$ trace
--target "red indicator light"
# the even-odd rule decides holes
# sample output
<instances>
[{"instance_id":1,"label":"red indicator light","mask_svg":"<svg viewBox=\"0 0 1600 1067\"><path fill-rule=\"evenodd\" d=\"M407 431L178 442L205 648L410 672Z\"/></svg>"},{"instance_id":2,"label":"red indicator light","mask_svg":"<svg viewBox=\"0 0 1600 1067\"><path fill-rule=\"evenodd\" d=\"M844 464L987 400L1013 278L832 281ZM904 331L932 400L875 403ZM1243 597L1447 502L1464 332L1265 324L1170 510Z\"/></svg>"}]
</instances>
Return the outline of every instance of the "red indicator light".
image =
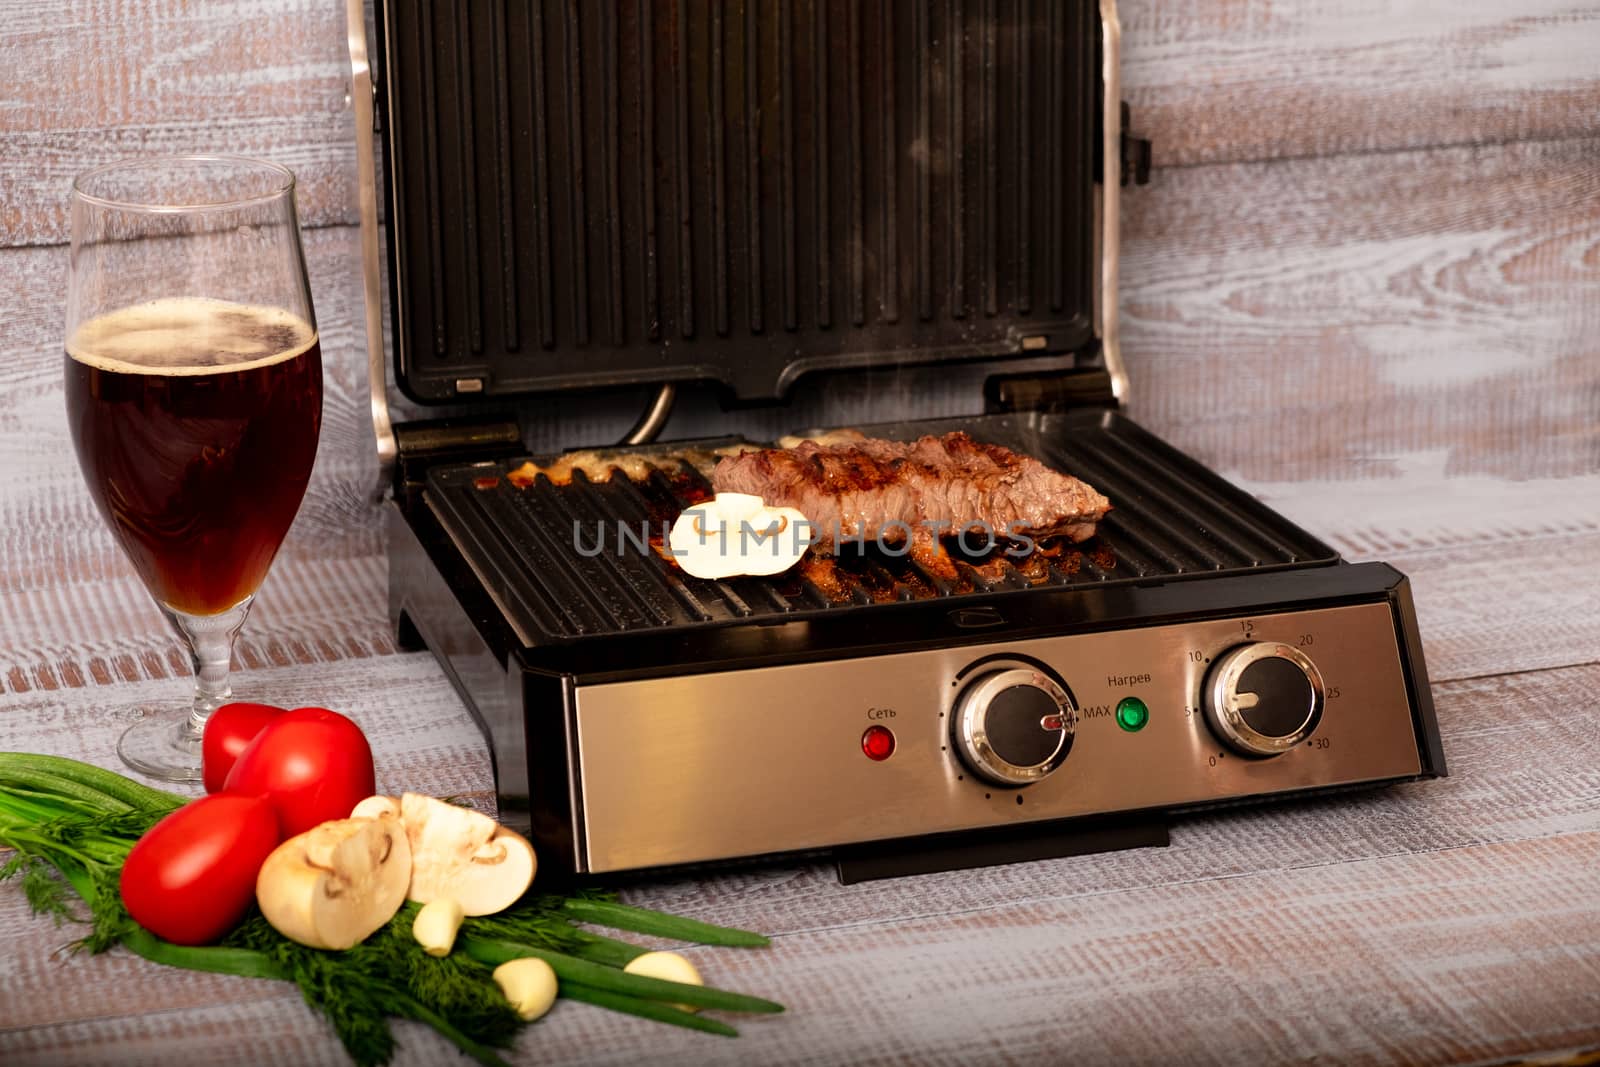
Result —
<instances>
[{"instance_id":1,"label":"red indicator light","mask_svg":"<svg viewBox=\"0 0 1600 1067\"><path fill-rule=\"evenodd\" d=\"M1058 715L1046 715L1040 719L1040 729L1047 731L1059 731L1064 729L1064 721L1062 716Z\"/></svg>"},{"instance_id":2,"label":"red indicator light","mask_svg":"<svg viewBox=\"0 0 1600 1067\"><path fill-rule=\"evenodd\" d=\"M872 725L863 733L861 743L862 749L866 756L875 761L883 761L891 756L895 748L895 737L891 730L881 725Z\"/></svg>"}]
</instances>

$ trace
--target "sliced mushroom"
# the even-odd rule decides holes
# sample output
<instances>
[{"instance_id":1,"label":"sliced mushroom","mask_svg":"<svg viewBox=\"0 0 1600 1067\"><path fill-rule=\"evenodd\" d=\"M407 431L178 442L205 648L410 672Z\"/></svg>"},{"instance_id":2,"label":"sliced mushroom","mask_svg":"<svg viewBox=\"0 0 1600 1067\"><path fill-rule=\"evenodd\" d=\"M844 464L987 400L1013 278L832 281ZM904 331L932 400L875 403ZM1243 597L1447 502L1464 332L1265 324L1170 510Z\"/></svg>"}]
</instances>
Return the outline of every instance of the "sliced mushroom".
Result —
<instances>
[{"instance_id":1,"label":"sliced mushroom","mask_svg":"<svg viewBox=\"0 0 1600 1067\"><path fill-rule=\"evenodd\" d=\"M348 818L327 822L282 843L266 860L257 876L256 897L264 917L285 937L313 948L342 950L356 945L390 920L404 903L411 870L410 844L398 818Z\"/></svg>"},{"instance_id":2,"label":"sliced mushroom","mask_svg":"<svg viewBox=\"0 0 1600 1067\"><path fill-rule=\"evenodd\" d=\"M411 846L412 866L409 899L426 904L437 899L450 898L458 902L466 916L488 915L509 907L529 888L536 870L536 856L525 838L478 812L419 794L405 793L400 800L401 817Z\"/></svg>"}]
</instances>

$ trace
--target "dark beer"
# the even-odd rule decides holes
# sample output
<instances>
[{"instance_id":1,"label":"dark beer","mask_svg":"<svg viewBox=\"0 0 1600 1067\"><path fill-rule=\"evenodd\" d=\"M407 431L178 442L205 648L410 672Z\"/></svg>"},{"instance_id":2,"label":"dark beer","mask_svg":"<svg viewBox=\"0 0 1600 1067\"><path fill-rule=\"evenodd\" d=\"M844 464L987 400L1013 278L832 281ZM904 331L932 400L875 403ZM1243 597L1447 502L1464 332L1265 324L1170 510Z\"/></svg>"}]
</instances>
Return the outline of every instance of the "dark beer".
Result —
<instances>
[{"instance_id":1,"label":"dark beer","mask_svg":"<svg viewBox=\"0 0 1600 1067\"><path fill-rule=\"evenodd\" d=\"M256 592L300 504L316 453L321 414L321 360L317 333L307 321L282 310L201 299L165 299L122 309L85 322L67 342L65 375L68 415L80 464L97 505L153 595L170 608L193 615L220 614Z\"/></svg>"}]
</instances>

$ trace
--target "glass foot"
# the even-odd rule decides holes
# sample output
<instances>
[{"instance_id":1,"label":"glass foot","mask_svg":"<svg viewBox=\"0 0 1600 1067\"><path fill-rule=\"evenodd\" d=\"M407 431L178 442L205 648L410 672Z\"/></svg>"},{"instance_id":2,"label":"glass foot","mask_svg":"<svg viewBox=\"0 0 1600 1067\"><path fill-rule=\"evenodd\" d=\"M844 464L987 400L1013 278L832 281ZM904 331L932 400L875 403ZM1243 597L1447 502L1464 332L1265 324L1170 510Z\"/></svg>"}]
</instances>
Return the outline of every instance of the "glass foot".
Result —
<instances>
[{"instance_id":1,"label":"glass foot","mask_svg":"<svg viewBox=\"0 0 1600 1067\"><path fill-rule=\"evenodd\" d=\"M118 743L118 753L126 765L143 775L166 782L196 782L201 780L201 736L193 727L193 717L188 709L180 706L167 711L148 709L122 733Z\"/></svg>"}]
</instances>

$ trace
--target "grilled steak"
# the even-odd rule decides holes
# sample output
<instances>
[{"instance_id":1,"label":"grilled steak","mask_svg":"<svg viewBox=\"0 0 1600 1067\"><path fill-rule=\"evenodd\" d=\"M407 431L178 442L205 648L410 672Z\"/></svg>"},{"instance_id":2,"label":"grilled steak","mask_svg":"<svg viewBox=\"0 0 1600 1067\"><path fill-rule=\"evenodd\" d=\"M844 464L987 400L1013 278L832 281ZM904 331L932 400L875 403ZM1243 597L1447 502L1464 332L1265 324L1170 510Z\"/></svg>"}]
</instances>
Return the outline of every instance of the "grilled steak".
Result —
<instances>
[{"instance_id":1,"label":"grilled steak","mask_svg":"<svg viewBox=\"0 0 1600 1067\"><path fill-rule=\"evenodd\" d=\"M887 544L901 544L909 534L914 547L934 547L938 536L954 536L968 529L1000 538L1064 536L1076 542L1087 539L1112 505L1102 494L1076 478L1051 470L1035 459L997 445L978 443L962 431L905 442L866 438L825 443L807 439L790 448L749 451L721 458L711 475L715 491L758 494L770 505L796 507L816 526L817 547L827 552L839 541L874 539Z\"/></svg>"}]
</instances>

